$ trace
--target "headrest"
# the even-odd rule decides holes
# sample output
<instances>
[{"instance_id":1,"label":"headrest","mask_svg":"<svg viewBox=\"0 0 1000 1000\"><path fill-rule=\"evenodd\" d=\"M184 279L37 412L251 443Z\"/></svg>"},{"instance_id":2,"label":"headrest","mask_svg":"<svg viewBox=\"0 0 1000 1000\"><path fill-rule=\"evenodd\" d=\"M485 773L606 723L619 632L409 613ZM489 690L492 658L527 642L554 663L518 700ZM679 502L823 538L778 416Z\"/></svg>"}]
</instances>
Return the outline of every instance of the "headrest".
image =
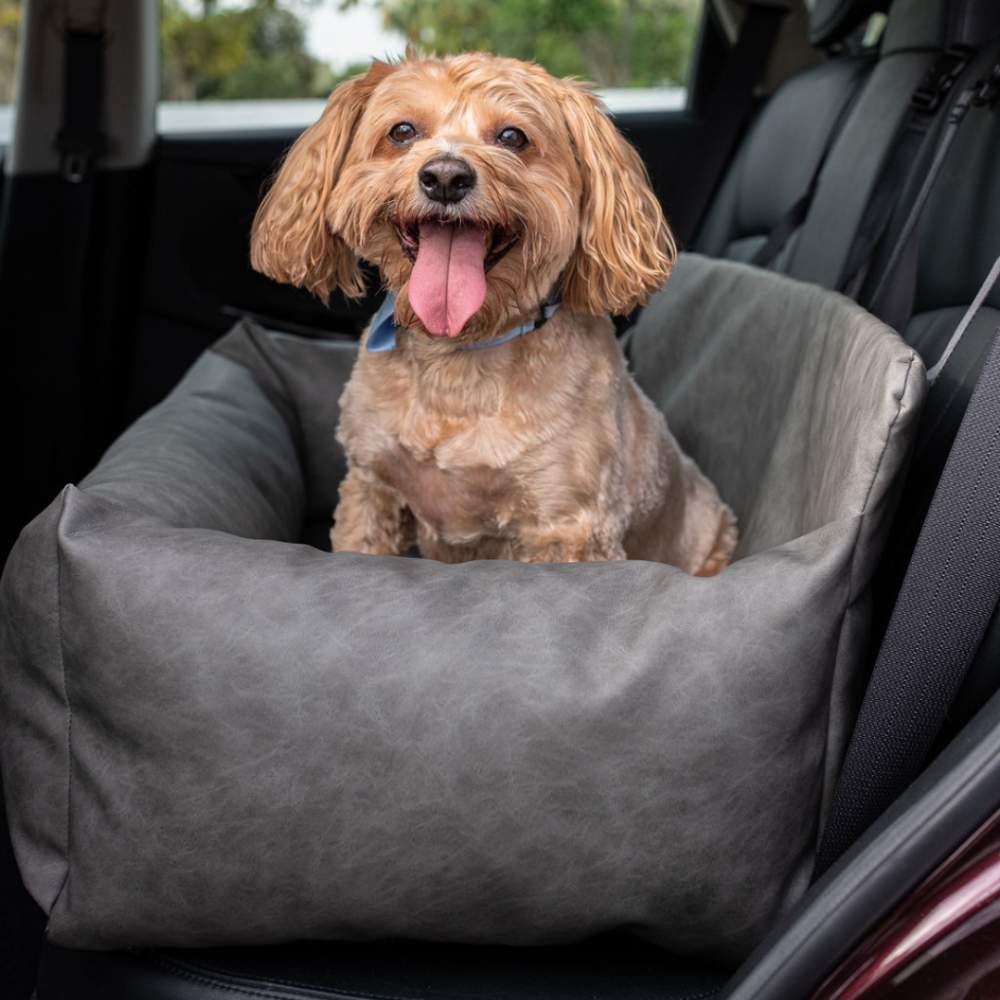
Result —
<instances>
[{"instance_id":1,"label":"headrest","mask_svg":"<svg viewBox=\"0 0 1000 1000\"><path fill-rule=\"evenodd\" d=\"M807 0L807 5L810 9L810 43L817 47L826 47L839 41L865 21L873 13L887 11L891 0Z\"/></svg>"},{"instance_id":2,"label":"headrest","mask_svg":"<svg viewBox=\"0 0 1000 1000\"><path fill-rule=\"evenodd\" d=\"M1000 4L995 0L895 0L882 43L883 53L907 49L937 48L952 45L961 45L977 48L1000 34Z\"/></svg>"}]
</instances>

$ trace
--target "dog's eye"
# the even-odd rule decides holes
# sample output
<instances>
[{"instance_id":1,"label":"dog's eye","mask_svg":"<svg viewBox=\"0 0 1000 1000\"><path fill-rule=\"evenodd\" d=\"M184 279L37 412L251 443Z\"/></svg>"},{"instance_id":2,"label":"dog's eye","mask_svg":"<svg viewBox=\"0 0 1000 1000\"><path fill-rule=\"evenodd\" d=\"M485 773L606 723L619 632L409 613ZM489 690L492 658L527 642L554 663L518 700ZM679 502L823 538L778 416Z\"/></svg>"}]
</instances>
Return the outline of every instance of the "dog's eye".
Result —
<instances>
[{"instance_id":1,"label":"dog's eye","mask_svg":"<svg viewBox=\"0 0 1000 1000\"><path fill-rule=\"evenodd\" d=\"M514 151L519 151L523 149L527 146L529 141L524 132L517 128L508 126L500 130L496 137L497 143L505 147Z\"/></svg>"},{"instance_id":2,"label":"dog's eye","mask_svg":"<svg viewBox=\"0 0 1000 1000\"><path fill-rule=\"evenodd\" d=\"M410 123L405 121L395 124L389 131L388 136L394 143L402 145L410 142L417 136L417 129Z\"/></svg>"}]
</instances>

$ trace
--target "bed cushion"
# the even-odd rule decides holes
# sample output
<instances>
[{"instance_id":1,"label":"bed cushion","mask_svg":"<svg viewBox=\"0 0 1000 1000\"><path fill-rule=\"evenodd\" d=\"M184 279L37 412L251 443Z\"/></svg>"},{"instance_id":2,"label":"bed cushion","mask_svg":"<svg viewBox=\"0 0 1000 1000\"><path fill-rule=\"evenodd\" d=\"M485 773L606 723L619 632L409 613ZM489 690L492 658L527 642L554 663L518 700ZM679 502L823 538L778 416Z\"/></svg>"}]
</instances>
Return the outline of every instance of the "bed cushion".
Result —
<instances>
[{"instance_id":1,"label":"bed cushion","mask_svg":"<svg viewBox=\"0 0 1000 1000\"><path fill-rule=\"evenodd\" d=\"M325 552L302 541L306 526L326 525L345 464L334 438L338 396L355 357L353 345L291 337L244 321L198 361L172 394L125 433L81 484L69 487L22 533L2 579L2 771L16 854L27 886L48 914L51 941L88 949L273 944L291 940L406 938L488 944L557 944L623 928L681 953L740 958L803 892L862 678L870 586L925 387L920 359L891 331L844 298L749 267L687 255L630 335L627 349L638 381L741 519L740 558L717 578L696 578L648 561L536 566L502 561L447 565L428 560Z\"/></svg>"}]
</instances>

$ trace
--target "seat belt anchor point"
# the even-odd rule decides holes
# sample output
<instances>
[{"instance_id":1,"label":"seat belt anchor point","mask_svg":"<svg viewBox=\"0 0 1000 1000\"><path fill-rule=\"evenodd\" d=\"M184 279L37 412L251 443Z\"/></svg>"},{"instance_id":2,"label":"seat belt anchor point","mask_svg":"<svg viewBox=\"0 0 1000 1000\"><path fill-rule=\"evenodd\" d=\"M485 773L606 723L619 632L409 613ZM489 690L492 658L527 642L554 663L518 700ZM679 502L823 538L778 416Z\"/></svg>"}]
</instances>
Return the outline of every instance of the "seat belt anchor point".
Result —
<instances>
[{"instance_id":1,"label":"seat belt anchor point","mask_svg":"<svg viewBox=\"0 0 1000 1000\"><path fill-rule=\"evenodd\" d=\"M73 135L61 130L55 140L55 148L60 154L60 172L64 179L70 183L80 183L88 173L94 161L104 155L108 150L108 143L104 134Z\"/></svg>"},{"instance_id":2,"label":"seat belt anchor point","mask_svg":"<svg viewBox=\"0 0 1000 1000\"><path fill-rule=\"evenodd\" d=\"M972 101L976 107L992 106L1000 95L1000 61L993 68L989 77L976 83L976 91Z\"/></svg>"},{"instance_id":3,"label":"seat belt anchor point","mask_svg":"<svg viewBox=\"0 0 1000 1000\"><path fill-rule=\"evenodd\" d=\"M926 76L911 97L911 104L916 110L928 114L934 114L972 59L973 51L966 46L956 45L945 49L927 72Z\"/></svg>"}]
</instances>

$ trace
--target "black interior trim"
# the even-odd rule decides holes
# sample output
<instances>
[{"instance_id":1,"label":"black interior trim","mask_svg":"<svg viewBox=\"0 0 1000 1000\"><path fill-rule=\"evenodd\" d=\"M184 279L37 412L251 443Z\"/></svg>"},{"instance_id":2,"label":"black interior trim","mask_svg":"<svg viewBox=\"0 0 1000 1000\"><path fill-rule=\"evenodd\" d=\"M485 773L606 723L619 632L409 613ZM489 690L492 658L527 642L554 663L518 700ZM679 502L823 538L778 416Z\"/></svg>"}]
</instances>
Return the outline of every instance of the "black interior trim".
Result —
<instances>
[{"instance_id":1,"label":"black interior trim","mask_svg":"<svg viewBox=\"0 0 1000 1000\"><path fill-rule=\"evenodd\" d=\"M408 942L303 943L272 947L174 951L84 952L44 945L37 1000L95 1000L110 997L169 998L173 1000L213 1000L231 995L275 998L325 1000L493 1000L515 996L525 1000L675 1000L705 1000L718 996L729 974L725 968L671 958L653 946L622 938L607 938L574 946L531 948L464 946Z\"/></svg>"},{"instance_id":2,"label":"black interior trim","mask_svg":"<svg viewBox=\"0 0 1000 1000\"><path fill-rule=\"evenodd\" d=\"M949 855L994 815L1000 778L1000 693L996 694L941 755L842 859L821 879L756 950L725 995L728 1000L784 1000L811 995L834 965L838 963Z\"/></svg>"}]
</instances>

